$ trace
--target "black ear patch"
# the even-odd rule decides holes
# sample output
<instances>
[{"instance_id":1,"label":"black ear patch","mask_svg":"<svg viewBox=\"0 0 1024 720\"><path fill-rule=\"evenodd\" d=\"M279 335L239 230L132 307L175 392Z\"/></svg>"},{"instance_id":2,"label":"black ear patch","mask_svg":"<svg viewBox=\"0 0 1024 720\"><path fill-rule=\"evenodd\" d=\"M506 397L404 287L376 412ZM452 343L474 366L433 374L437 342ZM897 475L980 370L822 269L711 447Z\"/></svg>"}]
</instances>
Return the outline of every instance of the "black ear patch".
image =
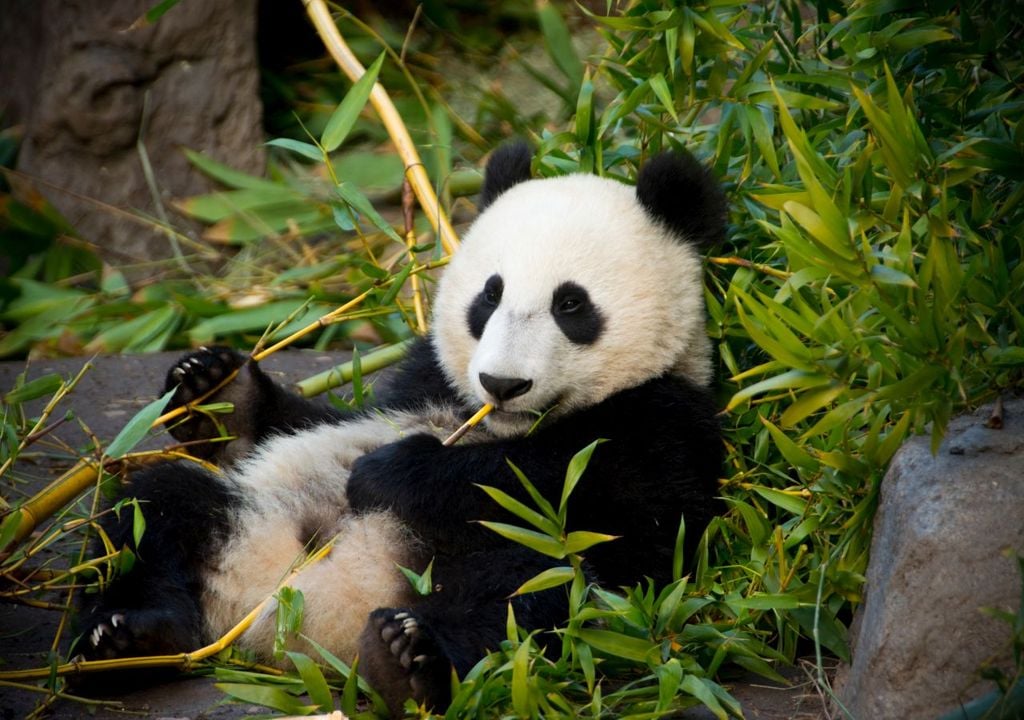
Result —
<instances>
[{"instance_id":1,"label":"black ear patch","mask_svg":"<svg viewBox=\"0 0 1024 720\"><path fill-rule=\"evenodd\" d=\"M649 213L685 239L701 246L710 246L722 241L725 237L727 205L723 190L710 169L685 152L670 152L658 155L647 162L640 170L636 188L637 199Z\"/></svg>"},{"instance_id":2,"label":"black ear patch","mask_svg":"<svg viewBox=\"0 0 1024 720\"><path fill-rule=\"evenodd\" d=\"M519 183L531 179L531 159L532 155L528 145L523 140L502 145L493 152L486 166L483 187L480 194L479 209L483 210L508 189Z\"/></svg>"}]
</instances>

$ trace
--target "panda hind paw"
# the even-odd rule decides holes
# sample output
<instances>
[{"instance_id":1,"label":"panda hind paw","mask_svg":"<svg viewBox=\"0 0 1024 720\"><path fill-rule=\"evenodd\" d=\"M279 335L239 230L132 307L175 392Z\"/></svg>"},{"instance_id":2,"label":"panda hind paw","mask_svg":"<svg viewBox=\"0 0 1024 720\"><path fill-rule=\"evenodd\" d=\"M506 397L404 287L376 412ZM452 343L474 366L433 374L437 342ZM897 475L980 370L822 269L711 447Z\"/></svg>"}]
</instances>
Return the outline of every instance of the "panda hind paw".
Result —
<instances>
[{"instance_id":1,"label":"panda hind paw","mask_svg":"<svg viewBox=\"0 0 1024 720\"><path fill-rule=\"evenodd\" d=\"M408 697L428 707L440 709L449 703L451 663L438 646L428 628L409 610L383 608L372 612L360 640L360 672L387 703L392 716L401 716L404 702Z\"/></svg>"},{"instance_id":2,"label":"panda hind paw","mask_svg":"<svg viewBox=\"0 0 1024 720\"><path fill-rule=\"evenodd\" d=\"M110 659L151 655L174 654L196 648L199 639L189 623L176 622L171 610L155 608L142 608L98 612L90 616L78 640L75 650L88 660Z\"/></svg>"}]
</instances>

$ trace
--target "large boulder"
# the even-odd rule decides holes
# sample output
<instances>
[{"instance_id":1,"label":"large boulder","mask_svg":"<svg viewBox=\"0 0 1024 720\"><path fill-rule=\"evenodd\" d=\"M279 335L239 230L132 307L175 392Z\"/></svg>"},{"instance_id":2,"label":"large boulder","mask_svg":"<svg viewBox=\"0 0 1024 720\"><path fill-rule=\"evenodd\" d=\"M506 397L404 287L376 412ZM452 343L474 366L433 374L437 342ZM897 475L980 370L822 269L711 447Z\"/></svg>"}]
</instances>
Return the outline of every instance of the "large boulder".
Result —
<instances>
[{"instance_id":1,"label":"large boulder","mask_svg":"<svg viewBox=\"0 0 1024 720\"><path fill-rule=\"evenodd\" d=\"M853 662L841 682L839 698L855 718L934 718L996 688L993 682L983 681L978 672L985 664L1009 666L1011 626L983 612L984 607L1017 612L1021 602L1021 581L1015 554L1024 553L1024 399L1006 402L1001 415L990 406L953 420L938 453L931 454L929 437L912 438L899 450L882 484L863 602L851 633Z\"/></svg>"},{"instance_id":2,"label":"large boulder","mask_svg":"<svg viewBox=\"0 0 1024 720\"><path fill-rule=\"evenodd\" d=\"M167 257L172 253L167 235L127 219L118 211L138 209L153 217L158 214L137 143L141 132L161 203L176 226L183 219L173 217L172 199L211 190L211 183L184 157L183 148L201 151L238 169L259 174L264 167L262 116L255 45L256 0L178 3L153 24L136 23L155 3L151 0L121 0L115 3L90 0L9 0L0 14L0 44L9 48L0 77L0 104L7 117L25 126L17 169L41 181L36 186L58 207L85 240L93 242L117 264Z\"/></svg>"}]
</instances>

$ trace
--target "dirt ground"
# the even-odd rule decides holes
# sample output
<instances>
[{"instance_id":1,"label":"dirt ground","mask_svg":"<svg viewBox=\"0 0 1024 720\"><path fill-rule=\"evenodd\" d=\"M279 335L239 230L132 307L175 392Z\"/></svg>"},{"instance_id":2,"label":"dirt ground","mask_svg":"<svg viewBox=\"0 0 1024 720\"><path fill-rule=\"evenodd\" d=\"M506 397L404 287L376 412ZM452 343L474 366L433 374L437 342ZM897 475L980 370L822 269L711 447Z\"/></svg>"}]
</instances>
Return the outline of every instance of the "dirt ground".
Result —
<instances>
[{"instance_id":1,"label":"dirt ground","mask_svg":"<svg viewBox=\"0 0 1024 720\"><path fill-rule=\"evenodd\" d=\"M64 423L54 435L66 445L63 459L49 452L35 462L19 462L19 483L1 479L0 494L13 503L31 496L73 462L74 451L89 444L89 433L108 443L134 414L153 398L163 383L164 373L179 353L141 355L35 361L28 366L28 379L54 372L71 378L89 361L91 365L72 395L53 417L60 418L66 409L73 409L76 420ZM122 695L111 704L93 705L58 699L47 710L43 717L60 718L92 717L101 720L130 717L153 718L238 718L267 711L247 704L225 703L225 696L206 678L189 678ZM788 687L774 686L752 676L729 684L735 697L742 703L746 717L752 720L813 720L824 717L823 703L809 675L798 667L781 670L791 683ZM0 602L0 667L6 670L46 666L61 614L24 605ZM345 355L305 351L291 351L275 354L262 363L264 368L282 382L296 382L348 359ZM26 717L46 696L42 694L0 686L0 720ZM0 394L8 392L26 366L24 362L0 362ZM706 711L692 710L681 716L695 720L714 717ZM60 648L65 650L71 638L66 632ZM39 412L37 403L29 412Z\"/></svg>"}]
</instances>

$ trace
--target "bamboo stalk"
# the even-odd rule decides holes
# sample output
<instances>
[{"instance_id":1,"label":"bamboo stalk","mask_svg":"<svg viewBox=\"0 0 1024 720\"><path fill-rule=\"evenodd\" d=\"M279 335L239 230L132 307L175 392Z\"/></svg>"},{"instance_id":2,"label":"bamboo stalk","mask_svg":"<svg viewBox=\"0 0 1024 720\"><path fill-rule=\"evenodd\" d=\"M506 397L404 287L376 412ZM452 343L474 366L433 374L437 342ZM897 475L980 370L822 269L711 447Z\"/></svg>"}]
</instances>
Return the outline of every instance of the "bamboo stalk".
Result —
<instances>
[{"instance_id":1,"label":"bamboo stalk","mask_svg":"<svg viewBox=\"0 0 1024 720\"><path fill-rule=\"evenodd\" d=\"M438 236L445 251L450 254L460 245L456 234L441 207L419 155L406 127L386 91L380 83L375 83L369 99L376 110L405 165L405 170L421 207ZM354 82L365 74L365 69L342 38L323 0L303 0L310 18L327 49L344 73Z\"/></svg>"},{"instance_id":2,"label":"bamboo stalk","mask_svg":"<svg viewBox=\"0 0 1024 720\"><path fill-rule=\"evenodd\" d=\"M50 516L77 496L97 480L100 465L92 460L82 459L69 471L49 484L14 512L22 513L13 540L19 542L30 534L42 519Z\"/></svg>"},{"instance_id":3,"label":"bamboo stalk","mask_svg":"<svg viewBox=\"0 0 1024 720\"><path fill-rule=\"evenodd\" d=\"M416 243L414 224L413 192L411 184L406 176L403 182L402 201L406 244L409 250L409 261L415 264L416 258L413 249ZM427 333L427 322L424 308L422 284L419 274L410 275L410 280L415 314L418 330L421 335Z\"/></svg>"},{"instance_id":4,"label":"bamboo stalk","mask_svg":"<svg viewBox=\"0 0 1024 720\"><path fill-rule=\"evenodd\" d=\"M454 445L459 440L472 428L478 424L482 419L494 409L493 405L486 403L468 420L447 438L442 444L447 447Z\"/></svg>"},{"instance_id":5,"label":"bamboo stalk","mask_svg":"<svg viewBox=\"0 0 1024 720\"><path fill-rule=\"evenodd\" d=\"M348 361L301 381L294 386L303 397L311 397L353 380L354 370L354 362ZM392 364L403 357L414 340L408 339L396 344L380 348L361 357L360 363L363 373L370 373L388 366Z\"/></svg>"}]
</instances>

